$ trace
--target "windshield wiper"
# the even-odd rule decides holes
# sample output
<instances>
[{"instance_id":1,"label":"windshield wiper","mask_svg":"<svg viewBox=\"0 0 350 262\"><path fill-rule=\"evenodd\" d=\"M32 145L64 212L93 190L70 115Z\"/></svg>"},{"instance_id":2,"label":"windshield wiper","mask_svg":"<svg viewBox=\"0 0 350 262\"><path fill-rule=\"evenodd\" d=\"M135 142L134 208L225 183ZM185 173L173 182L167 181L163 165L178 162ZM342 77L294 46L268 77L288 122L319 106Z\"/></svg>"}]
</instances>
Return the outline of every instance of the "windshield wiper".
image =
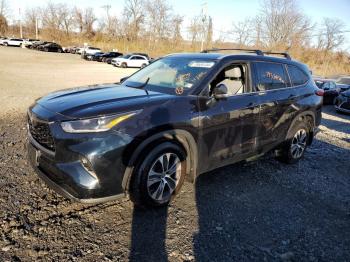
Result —
<instances>
[{"instance_id":1,"label":"windshield wiper","mask_svg":"<svg viewBox=\"0 0 350 262\"><path fill-rule=\"evenodd\" d=\"M132 88L143 89L144 89L147 95L149 95L149 93L147 89L145 88L150 80L150 77L148 77L144 83L138 86L135 86L125 85Z\"/></svg>"}]
</instances>

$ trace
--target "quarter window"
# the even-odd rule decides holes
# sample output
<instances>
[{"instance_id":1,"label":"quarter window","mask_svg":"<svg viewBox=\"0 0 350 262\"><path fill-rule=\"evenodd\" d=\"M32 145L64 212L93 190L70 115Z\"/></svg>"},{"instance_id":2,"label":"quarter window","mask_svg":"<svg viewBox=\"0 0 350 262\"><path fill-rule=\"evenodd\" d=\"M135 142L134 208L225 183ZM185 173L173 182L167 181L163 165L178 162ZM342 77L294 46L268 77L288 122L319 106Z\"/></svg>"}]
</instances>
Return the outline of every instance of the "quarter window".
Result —
<instances>
[{"instance_id":1,"label":"quarter window","mask_svg":"<svg viewBox=\"0 0 350 262\"><path fill-rule=\"evenodd\" d=\"M289 83L283 64L264 62L257 62L255 64L257 80L256 87L257 91L264 91L284 88L288 86L290 84Z\"/></svg>"},{"instance_id":2,"label":"quarter window","mask_svg":"<svg viewBox=\"0 0 350 262\"><path fill-rule=\"evenodd\" d=\"M292 83L293 86L297 86L305 84L308 80L308 76L301 70L295 66L291 65L288 65L288 69L289 75L291 79Z\"/></svg>"}]
</instances>

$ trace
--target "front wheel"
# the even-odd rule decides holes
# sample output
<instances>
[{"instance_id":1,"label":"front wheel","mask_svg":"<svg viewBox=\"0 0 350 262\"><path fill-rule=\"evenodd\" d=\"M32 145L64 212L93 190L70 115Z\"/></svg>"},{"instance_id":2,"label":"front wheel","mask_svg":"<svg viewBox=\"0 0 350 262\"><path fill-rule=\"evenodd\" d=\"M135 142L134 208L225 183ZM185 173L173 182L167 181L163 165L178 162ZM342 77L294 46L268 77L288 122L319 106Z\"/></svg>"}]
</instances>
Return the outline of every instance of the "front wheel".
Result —
<instances>
[{"instance_id":1,"label":"front wheel","mask_svg":"<svg viewBox=\"0 0 350 262\"><path fill-rule=\"evenodd\" d=\"M186 155L183 149L177 145L169 142L165 142L157 146L147 154L147 155L136 168L131 179L130 190L130 197L135 205L146 206L167 206L171 200L179 191L184 181L186 170Z\"/></svg>"},{"instance_id":2,"label":"front wheel","mask_svg":"<svg viewBox=\"0 0 350 262\"><path fill-rule=\"evenodd\" d=\"M122 63L121 66L123 68L127 68L127 64L126 63Z\"/></svg>"},{"instance_id":3,"label":"front wheel","mask_svg":"<svg viewBox=\"0 0 350 262\"><path fill-rule=\"evenodd\" d=\"M295 163L299 161L303 156L308 145L309 138L310 134L310 129L311 131L309 124L302 122L297 122L291 130L292 138L286 141L279 151L279 155L277 157L278 160L285 163Z\"/></svg>"}]
</instances>

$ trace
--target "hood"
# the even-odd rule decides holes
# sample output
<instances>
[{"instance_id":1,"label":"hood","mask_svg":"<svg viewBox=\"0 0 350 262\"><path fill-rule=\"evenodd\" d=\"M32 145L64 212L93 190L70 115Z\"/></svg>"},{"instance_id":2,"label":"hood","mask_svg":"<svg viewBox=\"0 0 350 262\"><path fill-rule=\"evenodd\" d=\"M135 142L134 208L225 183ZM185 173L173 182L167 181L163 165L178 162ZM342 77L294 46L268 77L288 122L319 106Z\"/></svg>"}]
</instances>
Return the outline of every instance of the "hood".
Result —
<instances>
[{"instance_id":1,"label":"hood","mask_svg":"<svg viewBox=\"0 0 350 262\"><path fill-rule=\"evenodd\" d=\"M37 100L37 104L52 112L57 113L72 119L93 117L102 115L126 112L144 108L149 104L157 103L161 99L168 99L174 96L156 92L150 91L148 96L144 90L113 84L109 85L103 85L83 87L59 91L50 94Z\"/></svg>"}]
</instances>

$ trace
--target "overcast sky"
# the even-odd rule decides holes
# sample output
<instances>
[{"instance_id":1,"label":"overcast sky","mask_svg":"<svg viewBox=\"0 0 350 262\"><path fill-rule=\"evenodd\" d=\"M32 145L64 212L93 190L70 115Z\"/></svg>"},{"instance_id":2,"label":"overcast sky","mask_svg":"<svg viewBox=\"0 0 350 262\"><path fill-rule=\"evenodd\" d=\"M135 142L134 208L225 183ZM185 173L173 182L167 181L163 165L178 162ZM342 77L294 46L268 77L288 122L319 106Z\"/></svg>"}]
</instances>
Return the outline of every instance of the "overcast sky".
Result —
<instances>
[{"instance_id":1,"label":"overcast sky","mask_svg":"<svg viewBox=\"0 0 350 262\"><path fill-rule=\"evenodd\" d=\"M215 35L220 31L226 31L231 27L232 23L243 20L247 17L253 17L258 13L261 0L207 0L208 9L208 13L213 19ZM299 8L315 22L320 23L324 17L340 18L346 25L346 29L350 31L350 0L298 0ZM117 14L121 14L124 2L124 0L51 0L51 2L64 3L81 7L93 7L98 17L104 13L102 6L109 4L112 8L111 13ZM175 12L185 17L185 24L187 24L190 18L200 13L201 7L204 0L167 0L172 5ZM39 6L43 6L48 1L38 0L10 0L9 2L12 13L12 20L18 19L18 9L24 10L28 7ZM350 32L347 35L347 43L343 46L350 49Z\"/></svg>"}]
</instances>

